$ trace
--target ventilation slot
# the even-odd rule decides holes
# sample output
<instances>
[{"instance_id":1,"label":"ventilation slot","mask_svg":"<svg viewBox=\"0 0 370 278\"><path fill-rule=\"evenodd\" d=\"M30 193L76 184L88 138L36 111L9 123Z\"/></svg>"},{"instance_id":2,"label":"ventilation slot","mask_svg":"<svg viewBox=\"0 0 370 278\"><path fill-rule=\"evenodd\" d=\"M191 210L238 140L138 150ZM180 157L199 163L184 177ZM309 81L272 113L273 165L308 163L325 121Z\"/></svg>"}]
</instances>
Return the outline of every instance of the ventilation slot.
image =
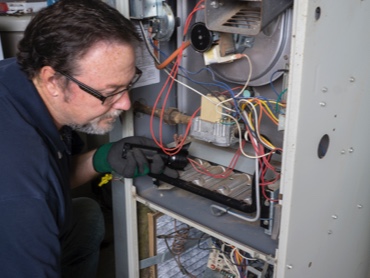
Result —
<instances>
[{"instance_id":1,"label":"ventilation slot","mask_svg":"<svg viewBox=\"0 0 370 278\"><path fill-rule=\"evenodd\" d=\"M241 9L224 23L223 26L228 27L240 28L247 29L253 29L251 30L259 29L261 25L261 15L260 11L256 10L253 10Z\"/></svg>"},{"instance_id":2,"label":"ventilation slot","mask_svg":"<svg viewBox=\"0 0 370 278\"><path fill-rule=\"evenodd\" d=\"M293 0L206 0L205 23L209 30L214 31L239 34L249 36L255 36L282 13L293 5Z\"/></svg>"}]
</instances>

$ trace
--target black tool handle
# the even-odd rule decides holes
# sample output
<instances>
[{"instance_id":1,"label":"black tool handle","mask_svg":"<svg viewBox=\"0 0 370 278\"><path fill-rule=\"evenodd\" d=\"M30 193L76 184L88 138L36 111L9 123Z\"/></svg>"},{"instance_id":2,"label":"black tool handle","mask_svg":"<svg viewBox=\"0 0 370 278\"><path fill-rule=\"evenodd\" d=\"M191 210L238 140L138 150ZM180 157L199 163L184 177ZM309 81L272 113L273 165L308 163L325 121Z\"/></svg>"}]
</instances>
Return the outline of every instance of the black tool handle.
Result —
<instances>
[{"instance_id":1,"label":"black tool handle","mask_svg":"<svg viewBox=\"0 0 370 278\"><path fill-rule=\"evenodd\" d=\"M155 147L139 145L140 144L135 144L125 143L122 152L122 157L125 158L129 150L138 149L140 149L148 160L150 163L152 160L154 155L160 155L166 166L173 169L178 170L183 170L184 168L188 163L187 157L188 155L188 151L183 149L178 152L177 154L173 155L169 155L163 152L162 149Z\"/></svg>"}]
</instances>

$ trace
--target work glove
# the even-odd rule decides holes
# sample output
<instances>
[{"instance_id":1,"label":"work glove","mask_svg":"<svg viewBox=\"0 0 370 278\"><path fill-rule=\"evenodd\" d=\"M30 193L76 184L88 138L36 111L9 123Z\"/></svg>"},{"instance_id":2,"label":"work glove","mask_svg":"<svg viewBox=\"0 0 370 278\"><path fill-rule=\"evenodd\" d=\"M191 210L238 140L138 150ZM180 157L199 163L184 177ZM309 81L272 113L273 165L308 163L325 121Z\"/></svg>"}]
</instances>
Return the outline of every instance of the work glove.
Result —
<instances>
[{"instance_id":1,"label":"work glove","mask_svg":"<svg viewBox=\"0 0 370 278\"><path fill-rule=\"evenodd\" d=\"M150 162L141 150L137 148L126 150L125 155L123 155L123 148L126 143L152 147L158 147L154 141L148 138L139 136L133 136L131 137L127 137L115 142L105 144L98 148L93 157L93 165L96 171L100 173L116 172L118 174L126 178L133 178L151 173L156 174L164 174L170 177L177 178L179 173L177 171L166 166L159 153L152 156Z\"/></svg>"}]
</instances>

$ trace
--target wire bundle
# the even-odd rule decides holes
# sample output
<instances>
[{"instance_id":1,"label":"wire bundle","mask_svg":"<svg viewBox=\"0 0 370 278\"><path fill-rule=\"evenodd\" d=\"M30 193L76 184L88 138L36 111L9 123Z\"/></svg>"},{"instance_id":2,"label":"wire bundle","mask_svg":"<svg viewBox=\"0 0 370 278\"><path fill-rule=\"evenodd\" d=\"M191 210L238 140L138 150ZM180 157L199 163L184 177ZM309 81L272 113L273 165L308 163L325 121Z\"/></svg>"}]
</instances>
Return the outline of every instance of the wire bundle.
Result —
<instances>
[{"instance_id":1,"label":"wire bundle","mask_svg":"<svg viewBox=\"0 0 370 278\"><path fill-rule=\"evenodd\" d=\"M199 112L200 107L194 111L183 135L177 138L177 145L173 148L169 148L165 146L162 136L163 132L164 113L165 109L162 109L159 121L158 140L155 136L154 123L155 112L162 99L162 107L166 107L174 82L178 83L192 91L200 95L215 105L215 112L221 114L223 120L220 124L233 124L238 132L239 147L229 164L227 170L223 173L215 175L208 172L200 165L193 160L189 159L190 164L199 172L217 178L226 178L232 173L237 162L241 155L256 160L256 188L263 187L262 193L265 199L272 201L267 195L265 191L265 187L276 182L280 177L279 170L270 163L272 155L276 153L281 154L283 149L277 147L266 137L260 133L260 127L263 120L268 119L275 125L279 125L279 117L280 109L285 109L285 104L281 101L282 97L286 92L286 89L279 94L273 84L273 79L274 75L285 70L281 69L273 73L270 79L271 88L277 96L277 100L269 99L259 96L255 96L245 97L244 94L247 90L252 73L252 63L247 54L236 54L236 59L244 59L248 62L250 70L246 77L245 85L232 88L226 83L216 80L215 76L211 69L207 67L201 69L196 72L190 72L181 66L181 61L184 51L191 44L186 39L188 30L194 15L198 11L204 9L204 0L200 0L186 18L183 33L183 40L181 45L175 52L168 56L161 52L155 42L151 39L151 35L146 33L141 20L139 23L144 40L150 54L155 61L157 68L165 71L168 76L155 101L150 119L150 132L153 139L160 148L168 155L175 155L183 148L190 130L192 121ZM181 76L201 86L212 93L218 100L217 102L190 86L178 80L177 76ZM212 82L197 81L192 76L199 74L205 72L210 75ZM246 141L253 147L253 153L246 153L245 149ZM160 52L164 56L168 57L161 63L155 54ZM214 87L224 90L220 93L215 93L207 88ZM274 178L269 180L264 179L268 172L273 174ZM222 95L227 97L223 101L218 97Z\"/></svg>"}]
</instances>

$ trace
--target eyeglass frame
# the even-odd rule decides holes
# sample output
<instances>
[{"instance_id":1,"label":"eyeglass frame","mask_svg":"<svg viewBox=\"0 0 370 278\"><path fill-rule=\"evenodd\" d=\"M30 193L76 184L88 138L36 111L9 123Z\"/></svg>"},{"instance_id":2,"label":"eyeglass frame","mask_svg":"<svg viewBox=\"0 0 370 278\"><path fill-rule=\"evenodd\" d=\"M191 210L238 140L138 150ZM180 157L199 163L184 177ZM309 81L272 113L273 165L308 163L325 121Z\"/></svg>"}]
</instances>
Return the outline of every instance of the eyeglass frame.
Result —
<instances>
[{"instance_id":1,"label":"eyeglass frame","mask_svg":"<svg viewBox=\"0 0 370 278\"><path fill-rule=\"evenodd\" d=\"M135 74L134 78L125 89L115 93L113 93L107 96L102 95L100 92L94 89L80 81L70 75L66 73L61 71L57 71L57 72L71 81L78 85L80 89L93 96L99 99L103 105L107 98L112 97L116 95L121 94L125 92L129 92L132 88L138 81L142 75L142 71L137 67L135 67Z\"/></svg>"}]
</instances>

